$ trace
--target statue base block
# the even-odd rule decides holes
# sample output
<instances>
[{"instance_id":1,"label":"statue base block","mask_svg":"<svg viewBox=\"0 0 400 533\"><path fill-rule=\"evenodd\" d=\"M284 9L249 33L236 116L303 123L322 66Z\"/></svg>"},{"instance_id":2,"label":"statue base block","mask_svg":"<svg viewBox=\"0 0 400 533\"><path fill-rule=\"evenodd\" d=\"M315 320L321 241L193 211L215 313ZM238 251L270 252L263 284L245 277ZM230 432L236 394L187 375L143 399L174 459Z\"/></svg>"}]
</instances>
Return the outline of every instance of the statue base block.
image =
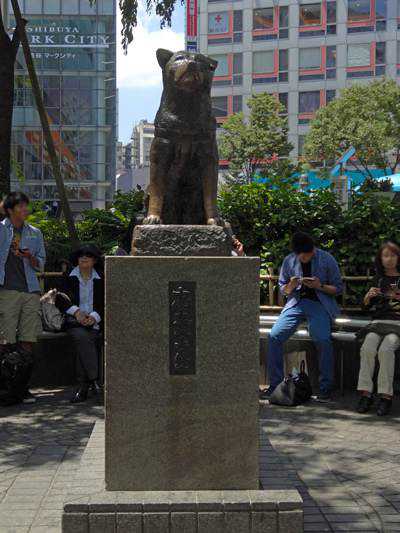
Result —
<instances>
[{"instance_id":1,"label":"statue base block","mask_svg":"<svg viewBox=\"0 0 400 533\"><path fill-rule=\"evenodd\" d=\"M96 424L81 461L80 468L70 484L70 493L64 505L62 520L62 533L69 533L216 533L303 533L303 502L297 490L271 490L153 491L126 491L112 492L105 490L104 477L104 422L100 421Z\"/></svg>"},{"instance_id":2,"label":"statue base block","mask_svg":"<svg viewBox=\"0 0 400 533\"><path fill-rule=\"evenodd\" d=\"M204 256L209 257L230 256L232 249L232 241L231 237L225 228L218 226L196 225L143 225L135 227L132 242L132 255L139 256Z\"/></svg>"}]
</instances>

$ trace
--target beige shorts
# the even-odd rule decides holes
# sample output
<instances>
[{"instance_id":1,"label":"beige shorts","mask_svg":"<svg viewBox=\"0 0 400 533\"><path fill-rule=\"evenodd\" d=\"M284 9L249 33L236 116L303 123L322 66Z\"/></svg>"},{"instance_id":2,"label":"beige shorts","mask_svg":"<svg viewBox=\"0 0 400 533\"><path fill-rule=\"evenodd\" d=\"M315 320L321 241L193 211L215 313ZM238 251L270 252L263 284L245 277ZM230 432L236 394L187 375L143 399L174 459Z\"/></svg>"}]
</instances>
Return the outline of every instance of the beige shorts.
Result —
<instances>
[{"instance_id":1,"label":"beige shorts","mask_svg":"<svg viewBox=\"0 0 400 533\"><path fill-rule=\"evenodd\" d=\"M0 342L14 344L18 341L23 342L36 342L38 335L41 330L40 305L40 296L36 294L0 289Z\"/></svg>"}]
</instances>

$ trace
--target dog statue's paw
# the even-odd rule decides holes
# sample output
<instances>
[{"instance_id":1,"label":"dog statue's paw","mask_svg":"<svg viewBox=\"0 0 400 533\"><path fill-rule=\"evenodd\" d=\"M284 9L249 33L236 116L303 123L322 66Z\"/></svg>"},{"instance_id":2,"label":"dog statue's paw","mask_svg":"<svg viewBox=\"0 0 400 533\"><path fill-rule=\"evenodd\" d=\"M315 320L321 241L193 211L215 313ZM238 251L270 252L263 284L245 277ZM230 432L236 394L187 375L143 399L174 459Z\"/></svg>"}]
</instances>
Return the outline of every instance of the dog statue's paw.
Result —
<instances>
[{"instance_id":1,"label":"dog statue's paw","mask_svg":"<svg viewBox=\"0 0 400 533\"><path fill-rule=\"evenodd\" d=\"M207 225L222 226L224 226L224 222L219 216L215 216L207 219Z\"/></svg>"},{"instance_id":2,"label":"dog statue's paw","mask_svg":"<svg viewBox=\"0 0 400 533\"><path fill-rule=\"evenodd\" d=\"M159 225L162 223L160 217L159 217L156 215L150 215L146 217L143 222L143 225Z\"/></svg>"}]
</instances>

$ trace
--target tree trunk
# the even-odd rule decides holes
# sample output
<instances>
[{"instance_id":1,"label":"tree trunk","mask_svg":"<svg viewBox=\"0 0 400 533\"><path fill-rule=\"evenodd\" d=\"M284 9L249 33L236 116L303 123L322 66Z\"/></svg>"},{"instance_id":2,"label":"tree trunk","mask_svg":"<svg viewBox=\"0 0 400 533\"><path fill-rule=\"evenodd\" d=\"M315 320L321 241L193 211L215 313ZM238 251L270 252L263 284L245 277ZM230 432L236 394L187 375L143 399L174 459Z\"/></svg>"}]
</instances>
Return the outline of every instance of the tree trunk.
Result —
<instances>
[{"instance_id":1,"label":"tree trunk","mask_svg":"<svg viewBox=\"0 0 400 533\"><path fill-rule=\"evenodd\" d=\"M15 29L12 39L8 35L4 26L0 2L0 197L10 192L10 169L11 147L11 137L14 94L14 68L18 49L20 42L18 29Z\"/></svg>"},{"instance_id":2,"label":"tree trunk","mask_svg":"<svg viewBox=\"0 0 400 533\"><path fill-rule=\"evenodd\" d=\"M33 94L40 119L45 142L57 187L71 242L75 248L79 245L79 240L73 217L68 200L64 183L61 173L53 138L51 134L47 113L44 105L41 91L33 61L28 40L19 6L17 0L11 0L15 18L17 22L17 28L19 32L19 37L21 41L25 59L31 82Z\"/></svg>"}]
</instances>

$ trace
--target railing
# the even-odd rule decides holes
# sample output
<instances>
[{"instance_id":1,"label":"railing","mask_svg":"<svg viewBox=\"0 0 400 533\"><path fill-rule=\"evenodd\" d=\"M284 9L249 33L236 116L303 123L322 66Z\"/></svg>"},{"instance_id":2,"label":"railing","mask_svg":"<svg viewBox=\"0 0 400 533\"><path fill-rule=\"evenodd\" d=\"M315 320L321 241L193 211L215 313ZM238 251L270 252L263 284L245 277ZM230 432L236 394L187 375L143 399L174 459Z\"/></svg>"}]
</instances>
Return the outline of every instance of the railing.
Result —
<instances>
[{"instance_id":1,"label":"railing","mask_svg":"<svg viewBox=\"0 0 400 533\"><path fill-rule=\"evenodd\" d=\"M279 290L278 281L279 276L278 276L271 267L268 275L260 275L260 280L266 282L267 282L267 304L260 306L261 311L274 311L279 312L282 308L284 304L284 299ZM364 276L354 276L346 275L342 269L343 291L339 299L339 303L342 310L348 312L359 312L362 310L361 305L349 305L348 303L350 298L349 293L349 285L360 284L362 283L366 293L368 283L372 278L369 271Z\"/></svg>"},{"instance_id":2,"label":"railing","mask_svg":"<svg viewBox=\"0 0 400 533\"><path fill-rule=\"evenodd\" d=\"M279 276L275 274L273 269L269 269L269 274L265 275L260 275L260 282L267 282L267 305L260 305L260 310L269 312L273 311L278 312L284 307L284 300L279 290L278 283ZM372 277L369 272L363 276L348 276L342 270L343 290L339 303L343 311L350 312L361 312L361 305L348 305L349 295L348 289L350 284L363 283L366 292L368 282L372 279ZM59 278L63 276L63 272L44 272L38 274L40 281L42 290L44 290L44 283L46 279Z\"/></svg>"}]
</instances>

